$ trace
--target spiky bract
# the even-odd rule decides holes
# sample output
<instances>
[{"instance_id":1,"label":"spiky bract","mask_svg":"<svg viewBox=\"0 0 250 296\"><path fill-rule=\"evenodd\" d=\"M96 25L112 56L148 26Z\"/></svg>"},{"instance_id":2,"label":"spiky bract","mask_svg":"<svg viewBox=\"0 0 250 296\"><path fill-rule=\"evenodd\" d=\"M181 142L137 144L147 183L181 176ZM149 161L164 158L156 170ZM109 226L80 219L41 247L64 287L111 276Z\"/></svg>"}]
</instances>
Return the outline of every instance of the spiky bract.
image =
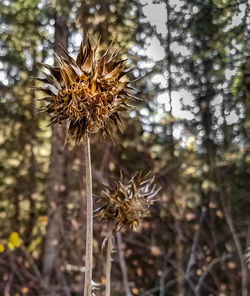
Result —
<instances>
[{"instance_id":1,"label":"spiky bract","mask_svg":"<svg viewBox=\"0 0 250 296\"><path fill-rule=\"evenodd\" d=\"M154 183L154 177L149 178L149 173L143 176L141 172L137 172L131 176L131 179L126 183L121 173L120 181L116 183L115 188L106 187L106 191L103 191L103 197L99 200L103 204L97 211L96 215L100 221L104 220L108 222L113 223L116 230L118 230L124 227L128 227L130 230L135 231L140 227L142 222L145 217L149 216L149 206L153 204L153 197L159 192L160 188L156 189L156 185L152 183Z\"/></svg>"},{"instance_id":2,"label":"spiky bract","mask_svg":"<svg viewBox=\"0 0 250 296\"><path fill-rule=\"evenodd\" d=\"M69 120L69 126L67 136L67 140L74 140L77 144L86 132L91 133L101 132L101 134L111 137L110 124L113 121L119 129L122 130L123 124L119 115L120 111L128 110L128 100L135 98L126 76L132 68L125 69L127 60L117 60L118 53L111 53L111 47L98 59L98 45L93 49L89 39L86 35L85 42L81 44L80 50L75 61L63 48L64 56L56 55L58 67L53 67L43 64L50 72L50 74L43 72L45 78L39 80L44 82L46 86L40 89L46 92L49 97L43 98L50 103L44 109L51 114L51 123L61 123L66 120Z\"/></svg>"}]
</instances>

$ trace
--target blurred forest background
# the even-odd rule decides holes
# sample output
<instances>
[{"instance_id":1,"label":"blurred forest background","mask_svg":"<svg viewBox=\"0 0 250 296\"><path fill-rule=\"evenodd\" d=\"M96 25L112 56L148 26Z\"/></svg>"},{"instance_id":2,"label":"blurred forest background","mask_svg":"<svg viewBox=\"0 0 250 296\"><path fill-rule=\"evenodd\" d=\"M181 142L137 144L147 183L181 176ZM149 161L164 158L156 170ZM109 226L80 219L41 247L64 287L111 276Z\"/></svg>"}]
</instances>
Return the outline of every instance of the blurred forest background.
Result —
<instances>
[{"instance_id":1,"label":"blurred forest background","mask_svg":"<svg viewBox=\"0 0 250 296\"><path fill-rule=\"evenodd\" d=\"M101 183L107 184L118 178L120 169L128 176L136 170L151 171L156 175L156 183L162 187L157 200L151 210L151 217L146 219L140 232L136 233L125 231L117 235L112 272L112 295L207 296L249 296L249 286L250 206L250 54L248 41L250 26L250 3L246 0L138 0L2 0L0 4L0 176L0 294L4 296L39 295L83 296L85 240L85 205L80 201L85 189L84 146L64 146L65 125L48 127L49 117L39 111L43 104L35 99L43 95L32 87L40 84L31 78L38 76L39 61L53 65L54 51L60 53L59 42L75 57L85 30L89 31L90 39L97 41L100 36L104 50L113 39L115 49L121 48L121 57L127 57L130 65L136 67L132 74L135 78L142 77L133 83L143 101L123 118L127 126L123 135L113 130L116 146L104 139L92 138L92 154L94 185L94 192L97 198L102 188ZM107 225L99 225L95 220L94 231L94 281L102 284L95 295L104 295L104 268L105 254L100 249L108 230Z\"/></svg>"}]
</instances>

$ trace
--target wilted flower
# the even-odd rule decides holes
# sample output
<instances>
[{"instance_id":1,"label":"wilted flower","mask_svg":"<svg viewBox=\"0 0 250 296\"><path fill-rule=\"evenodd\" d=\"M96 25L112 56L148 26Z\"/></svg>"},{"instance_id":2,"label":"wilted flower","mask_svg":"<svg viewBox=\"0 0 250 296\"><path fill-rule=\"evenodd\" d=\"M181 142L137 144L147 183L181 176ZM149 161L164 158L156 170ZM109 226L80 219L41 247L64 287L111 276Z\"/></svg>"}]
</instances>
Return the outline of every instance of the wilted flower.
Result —
<instances>
[{"instance_id":1,"label":"wilted flower","mask_svg":"<svg viewBox=\"0 0 250 296\"><path fill-rule=\"evenodd\" d=\"M98 59L98 54L99 46L92 48L89 38L86 35L85 42L81 44L80 50L75 61L63 48L64 56L56 55L58 67L54 67L44 64L43 65L49 70L50 74L43 72L45 78L39 78L39 80L45 83L46 87L39 87L38 89L43 90L48 96L42 99L50 103L44 109L53 116L51 118L51 123L61 123L66 120L69 120L69 126L67 136L67 140L73 139L76 143L80 141L85 133L95 133L99 131L104 135L111 137L110 127L110 123L114 122L119 129L122 130L123 124L119 115L120 111L129 109L127 101L136 98L133 93L133 88L128 86L129 82L126 76L133 68L125 69L127 60L117 60L118 53L111 53L111 47Z\"/></svg>"},{"instance_id":2,"label":"wilted flower","mask_svg":"<svg viewBox=\"0 0 250 296\"><path fill-rule=\"evenodd\" d=\"M137 172L131 176L131 179L126 183L121 173L120 181L116 183L115 188L106 187L106 191L103 191L103 196L100 200L103 204L97 211L97 216L100 221L105 220L105 221L113 223L115 228L117 231L123 227L128 227L131 231L136 231L141 225L143 218L149 216L149 212L148 208L154 203L153 197L159 192L160 188L156 189L156 185L152 183L154 183L154 177L149 178L150 172L143 177L142 172Z\"/></svg>"}]
</instances>

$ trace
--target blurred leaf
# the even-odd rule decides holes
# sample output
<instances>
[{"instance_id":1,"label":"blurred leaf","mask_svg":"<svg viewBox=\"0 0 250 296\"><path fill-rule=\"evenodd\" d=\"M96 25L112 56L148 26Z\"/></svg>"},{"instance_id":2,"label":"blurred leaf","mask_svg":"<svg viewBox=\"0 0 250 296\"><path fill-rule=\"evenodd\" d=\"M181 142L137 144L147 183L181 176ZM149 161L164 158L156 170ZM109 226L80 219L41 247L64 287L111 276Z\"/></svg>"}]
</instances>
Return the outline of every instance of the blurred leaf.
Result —
<instances>
[{"instance_id":1,"label":"blurred leaf","mask_svg":"<svg viewBox=\"0 0 250 296\"><path fill-rule=\"evenodd\" d=\"M5 246L4 245L0 243L0 253L3 253L5 249Z\"/></svg>"},{"instance_id":2,"label":"blurred leaf","mask_svg":"<svg viewBox=\"0 0 250 296\"><path fill-rule=\"evenodd\" d=\"M13 250L14 249L16 248L14 247L19 247L21 245L22 241L17 232L12 232L9 237L8 245L9 249Z\"/></svg>"},{"instance_id":3,"label":"blurred leaf","mask_svg":"<svg viewBox=\"0 0 250 296\"><path fill-rule=\"evenodd\" d=\"M152 255L157 256L161 255L161 249L160 251L159 247L155 246L153 246L152 245L151 250Z\"/></svg>"},{"instance_id":4,"label":"blurred leaf","mask_svg":"<svg viewBox=\"0 0 250 296\"><path fill-rule=\"evenodd\" d=\"M41 243L42 239L41 237L37 237L36 239L31 242L29 248L28 246L28 251L31 252L35 250L37 246Z\"/></svg>"}]
</instances>

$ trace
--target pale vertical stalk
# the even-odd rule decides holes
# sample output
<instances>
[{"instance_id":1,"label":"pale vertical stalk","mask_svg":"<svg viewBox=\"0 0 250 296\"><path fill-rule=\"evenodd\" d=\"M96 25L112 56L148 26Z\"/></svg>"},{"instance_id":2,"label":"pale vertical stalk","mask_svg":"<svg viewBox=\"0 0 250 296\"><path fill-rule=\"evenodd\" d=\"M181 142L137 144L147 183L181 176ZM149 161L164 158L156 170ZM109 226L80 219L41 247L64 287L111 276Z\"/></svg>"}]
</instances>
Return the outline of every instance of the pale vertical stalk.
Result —
<instances>
[{"instance_id":1,"label":"pale vertical stalk","mask_svg":"<svg viewBox=\"0 0 250 296\"><path fill-rule=\"evenodd\" d=\"M110 296L111 294L111 273L112 257L113 239L113 230L111 225L110 228L108 236L107 252L106 263L106 296Z\"/></svg>"},{"instance_id":2,"label":"pale vertical stalk","mask_svg":"<svg viewBox=\"0 0 250 296\"><path fill-rule=\"evenodd\" d=\"M92 175L91 164L90 141L90 137L88 133L87 132L85 136L86 144L85 151L86 173L86 187L87 209L86 232L86 248L85 271L85 281L84 296L91 296L92 290L92 264L93 258L92 260L93 254L93 210L92 187Z\"/></svg>"},{"instance_id":3,"label":"pale vertical stalk","mask_svg":"<svg viewBox=\"0 0 250 296\"><path fill-rule=\"evenodd\" d=\"M119 261L122 273L123 282L126 295L127 296L132 296L132 292L131 294L129 285L127 269L126 263L123 252L122 247L122 236L120 232L118 232L117 235L117 241L119 256Z\"/></svg>"}]
</instances>

